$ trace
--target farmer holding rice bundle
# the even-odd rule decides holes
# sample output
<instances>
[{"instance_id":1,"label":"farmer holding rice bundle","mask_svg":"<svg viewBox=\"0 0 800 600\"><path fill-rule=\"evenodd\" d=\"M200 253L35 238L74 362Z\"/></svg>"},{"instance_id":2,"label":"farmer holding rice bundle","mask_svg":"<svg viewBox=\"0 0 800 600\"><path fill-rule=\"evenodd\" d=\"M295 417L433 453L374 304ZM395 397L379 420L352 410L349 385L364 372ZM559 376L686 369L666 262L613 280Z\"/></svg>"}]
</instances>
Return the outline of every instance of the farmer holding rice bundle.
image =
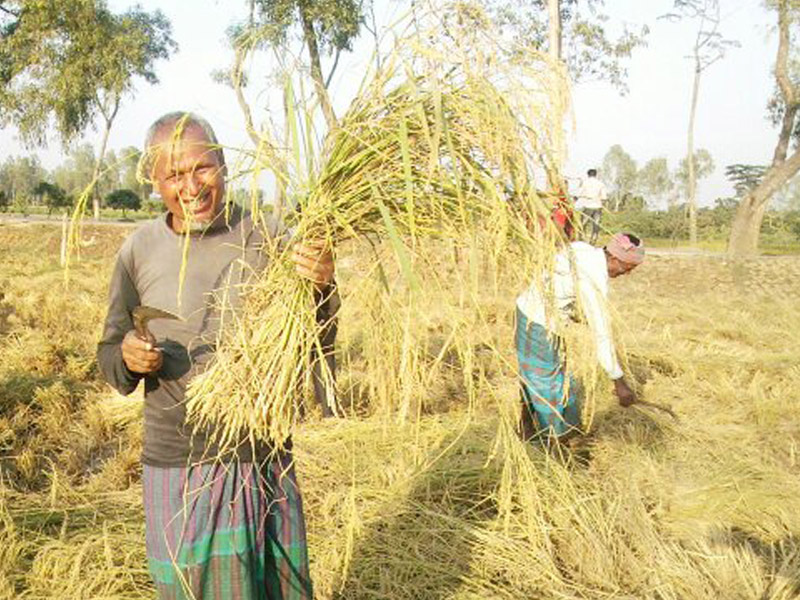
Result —
<instances>
[{"instance_id":1,"label":"farmer holding rice bundle","mask_svg":"<svg viewBox=\"0 0 800 600\"><path fill-rule=\"evenodd\" d=\"M250 439L222 449L216 445L210 432L193 427L186 421L185 394L189 380L206 369L215 354L219 330L232 326L242 303L240 290L251 274L265 268L268 258L262 247L276 243L277 226L256 227L250 214L236 207L225 210L225 160L210 124L194 114L172 113L159 118L148 131L145 150L153 183L164 202L167 214L142 226L123 243L111 278L109 309L98 351L99 366L107 380L124 395L132 392L143 378L145 387L143 484L148 565L161 598L268 599L311 598L311 592L302 502L293 467L290 440L280 452L266 442ZM318 299L318 319L331 321L336 299L332 291L333 263L331 252L316 243L296 244L292 258L297 274L314 282ZM144 336L134 330L133 310L142 305L181 315L181 319L155 319Z\"/></svg>"},{"instance_id":2,"label":"farmer holding rice bundle","mask_svg":"<svg viewBox=\"0 0 800 600\"><path fill-rule=\"evenodd\" d=\"M520 434L527 440L534 437L559 438L581 430L580 396L577 383L566 369L564 339L556 333L563 324L583 314L589 326L594 340L598 363L614 382L615 392L622 406L631 406L637 398L626 382L615 353L606 303L609 279L624 275L643 262L645 253L642 242L634 235L621 233L614 235L605 248L597 248L580 241L570 243L555 256L552 270L534 281L517 299L516 334L515 338L523 403Z\"/></svg>"}]
</instances>

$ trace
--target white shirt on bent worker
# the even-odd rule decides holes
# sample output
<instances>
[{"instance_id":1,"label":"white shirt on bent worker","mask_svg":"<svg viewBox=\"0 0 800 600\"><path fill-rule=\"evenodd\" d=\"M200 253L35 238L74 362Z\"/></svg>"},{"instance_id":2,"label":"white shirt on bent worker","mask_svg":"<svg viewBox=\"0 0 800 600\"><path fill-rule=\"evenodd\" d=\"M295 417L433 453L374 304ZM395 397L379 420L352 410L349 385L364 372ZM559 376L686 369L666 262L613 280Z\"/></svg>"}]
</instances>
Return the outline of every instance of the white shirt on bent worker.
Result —
<instances>
[{"instance_id":1,"label":"white shirt on bent worker","mask_svg":"<svg viewBox=\"0 0 800 600\"><path fill-rule=\"evenodd\" d=\"M564 319L572 318L576 303L576 284L580 295L579 300L595 340L598 361L611 379L617 379L623 376L623 372L618 362L613 342L607 308L608 280L607 262L604 250L583 242L575 241L556 255L552 275L553 303L548 303L540 291L549 287L534 281L517 299L517 306L530 321L541 325L552 333L556 322L547 312L548 305L555 308L559 313L558 317ZM575 277L572 270L573 263L576 270Z\"/></svg>"},{"instance_id":2,"label":"white shirt on bent worker","mask_svg":"<svg viewBox=\"0 0 800 600\"><path fill-rule=\"evenodd\" d=\"M587 177L582 183L577 195L576 210L586 209L593 210L603 208L603 202L608 198L606 188L602 181L596 177Z\"/></svg>"}]
</instances>

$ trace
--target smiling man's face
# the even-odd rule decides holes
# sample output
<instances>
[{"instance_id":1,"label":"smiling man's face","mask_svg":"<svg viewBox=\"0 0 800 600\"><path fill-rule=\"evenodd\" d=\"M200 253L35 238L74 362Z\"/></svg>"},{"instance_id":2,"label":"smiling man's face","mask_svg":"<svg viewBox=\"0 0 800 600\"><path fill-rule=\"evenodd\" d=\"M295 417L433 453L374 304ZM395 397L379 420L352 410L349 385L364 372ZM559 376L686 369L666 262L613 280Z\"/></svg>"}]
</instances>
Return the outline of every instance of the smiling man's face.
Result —
<instances>
[{"instance_id":1,"label":"smiling man's face","mask_svg":"<svg viewBox=\"0 0 800 600\"><path fill-rule=\"evenodd\" d=\"M171 127L167 127L153 139L152 149L155 153L152 176L154 186L161 196L168 211L172 216L171 226L175 232L202 231L219 216L223 206L225 190L225 169L216 150L201 127L190 123L177 136Z\"/></svg>"}]
</instances>

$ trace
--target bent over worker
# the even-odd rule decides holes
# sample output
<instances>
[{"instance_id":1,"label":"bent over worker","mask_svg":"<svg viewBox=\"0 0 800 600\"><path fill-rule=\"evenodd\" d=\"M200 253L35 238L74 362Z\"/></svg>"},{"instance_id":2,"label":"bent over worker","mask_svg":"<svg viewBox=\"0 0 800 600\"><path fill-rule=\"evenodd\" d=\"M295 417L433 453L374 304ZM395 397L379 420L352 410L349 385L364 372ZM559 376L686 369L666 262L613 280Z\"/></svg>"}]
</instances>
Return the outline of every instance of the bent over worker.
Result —
<instances>
[{"instance_id":1,"label":"bent over worker","mask_svg":"<svg viewBox=\"0 0 800 600\"><path fill-rule=\"evenodd\" d=\"M123 394L131 393L143 379L145 390L142 466L147 562L160 599L245 600L308 599L312 597L302 501L293 466L290 439L286 451L278 453L266 443L243 443L223 454L208 430L194 430L186 420L186 385L212 361L220 328L234 321L222 312L240 310L239 288L253 272L265 268L268 258L262 250L266 236L276 236L277 226L262 232L245 211L236 207L225 210L226 161L211 126L202 118L188 113L171 113L158 119L148 131L144 151L153 157L150 166L153 183L164 202L166 213L136 230L122 245L112 276L108 314L98 349L98 364L106 379ZM313 282L321 299L317 318L330 319L334 267L331 252L318 244L296 245L293 256L297 273ZM154 320L146 340L135 332L131 312L142 304L182 316L182 320ZM182 249L188 234L190 251L184 260ZM223 294L227 301L222 308L217 301Z\"/></svg>"},{"instance_id":2,"label":"bent over worker","mask_svg":"<svg viewBox=\"0 0 800 600\"><path fill-rule=\"evenodd\" d=\"M644 248L641 240L631 234L616 234L603 249L578 241L570 243L556 255L552 271L544 274L517 298L515 339L523 404L520 429L523 438L557 439L580 430L580 399L578 387L564 364L563 341L555 332L558 319L575 319L579 302L593 335L598 362L612 381L621 406L629 406L636 401L635 395L626 382L615 352L606 306L609 279L627 274L644 261ZM545 290L552 291L552 302L545 298Z\"/></svg>"}]
</instances>

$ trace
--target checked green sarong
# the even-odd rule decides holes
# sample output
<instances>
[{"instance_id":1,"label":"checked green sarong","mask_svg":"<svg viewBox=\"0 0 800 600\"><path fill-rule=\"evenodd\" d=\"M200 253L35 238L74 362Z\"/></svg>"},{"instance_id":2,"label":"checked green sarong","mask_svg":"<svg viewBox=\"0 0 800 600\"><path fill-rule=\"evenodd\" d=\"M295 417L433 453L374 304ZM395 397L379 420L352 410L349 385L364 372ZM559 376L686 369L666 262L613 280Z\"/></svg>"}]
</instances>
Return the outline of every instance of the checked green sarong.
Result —
<instances>
[{"instance_id":1,"label":"checked green sarong","mask_svg":"<svg viewBox=\"0 0 800 600\"><path fill-rule=\"evenodd\" d=\"M580 398L577 383L571 376L568 381L558 348L542 325L529 321L525 314L517 307L515 342L523 400L531 412L538 436L551 436L558 437L580 428L581 418Z\"/></svg>"},{"instance_id":2,"label":"checked green sarong","mask_svg":"<svg viewBox=\"0 0 800 600\"><path fill-rule=\"evenodd\" d=\"M258 467L251 463L211 463L182 468L163 468L144 465L143 484L148 566L161 600L310 600L312 596L302 502L289 453Z\"/></svg>"}]
</instances>

